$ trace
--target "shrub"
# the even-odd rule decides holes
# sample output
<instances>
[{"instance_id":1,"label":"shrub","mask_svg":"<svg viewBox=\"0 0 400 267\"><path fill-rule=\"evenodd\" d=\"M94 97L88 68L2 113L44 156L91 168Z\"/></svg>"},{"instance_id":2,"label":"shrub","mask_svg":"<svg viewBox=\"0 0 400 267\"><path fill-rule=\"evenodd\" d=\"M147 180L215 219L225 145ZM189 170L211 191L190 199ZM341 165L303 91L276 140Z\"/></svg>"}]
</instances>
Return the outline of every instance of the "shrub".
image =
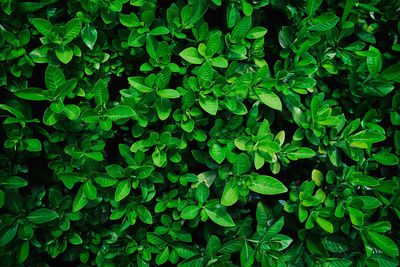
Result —
<instances>
[{"instance_id":1,"label":"shrub","mask_svg":"<svg viewBox=\"0 0 400 267\"><path fill-rule=\"evenodd\" d=\"M0 258L2 266L53 266L60 263L75 266L366 266L399 266L399 217L400 94L397 90L400 82L399 1L309 0L290 1L286 0L177 0L173 2L150 0L72 0L68 1L46 0L35 2L0 0L0 107L3 145L0 152Z\"/></svg>"}]
</instances>

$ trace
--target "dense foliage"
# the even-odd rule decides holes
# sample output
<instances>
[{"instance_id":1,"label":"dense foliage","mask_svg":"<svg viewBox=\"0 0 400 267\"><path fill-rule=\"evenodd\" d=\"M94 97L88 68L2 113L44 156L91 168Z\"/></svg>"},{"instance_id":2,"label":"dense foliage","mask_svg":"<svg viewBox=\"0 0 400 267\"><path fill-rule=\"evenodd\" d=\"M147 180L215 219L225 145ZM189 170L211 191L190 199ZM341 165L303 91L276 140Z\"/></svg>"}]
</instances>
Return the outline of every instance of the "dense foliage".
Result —
<instances>
[{"instance_id":1,"label":"dense foliage","mask_svg":"<svg viewBox=\"0 0 400 267\"><path fill-rule=\"evenodd\" d=\"M138 0L43 0L35 2L0 0L0 117L2 123L0 157L0 254L1 266L152 266L376 266L399 266L400 230L400 91L400 0L178 0L174 1Z\"/></svg>"}]
</instances>

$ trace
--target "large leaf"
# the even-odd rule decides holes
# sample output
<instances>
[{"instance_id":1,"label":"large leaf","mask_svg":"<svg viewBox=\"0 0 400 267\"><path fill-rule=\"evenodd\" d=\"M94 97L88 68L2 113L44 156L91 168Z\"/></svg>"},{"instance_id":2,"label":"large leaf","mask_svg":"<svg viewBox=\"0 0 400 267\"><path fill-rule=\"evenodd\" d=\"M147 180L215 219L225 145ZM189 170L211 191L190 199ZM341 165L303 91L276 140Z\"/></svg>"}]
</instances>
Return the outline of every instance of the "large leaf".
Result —
<instances>
[{"instance_id":1,"label":"large leaf","mask_svg":"<svg viewBox=\"0 0 400 267\"><path fill-rule=\"evenodd\" d=\"M62 71L57 67L53 65L48 65L45 72L45 82L47 89L57 91L60 86L65 82L65 77Z\"/></svg>"},{"instance_id":2,"label":"large leaf","mask_svg":"<svg viewBox=\"0 0 400 267\"><path fill-rule=\"evenodd\" d=\"M37 209L34 211L30 212L26 218L31 222L35 224L40 224L44 223L49 222L59 217L59 215L55 211L45 208L39 208L41 209Z\"/></svg>"},{"instance_id":3,"label":"large leaf","mask_svg":"<svg viewBox=\"0 0 400 267\"><path fill-rule=\"evenodd\" d=\"M249 185L249 189L255 192L262 194L269 195L280 194L288 191L288 190L283 183L278 180L277 179L270 176L262 175L256 175L251 185Z\"/></svg>"},{"instance_id":4,"label":"large leaf","mask_svg":"<svg viewBox=\"0 0 400 267\"><path fill-rule=\"evenodd\" d=\"M233 174L236 175L241 175L245 173L249 170L251 166L249 158L245 153L241 153L236 159L233 165L232 170Z\"/></svg>"},{"instance_id":5,"label":"large leaf","mask_svg":"<svg viewBox=\"0 0 400 267\"><path fill-rule=\"evenodd\" d=\"M257 89L256 91L259 98L262 103L272 108L277 110L282 111L282 104L280 99L274 92L263 89Z\"/></svg>"},{"instance_id":6,"label":"large leaf","mask_svg":"<svg viewBox=\"0 0 400 267\"><path fill-rule=\"evenodd\" d=\"M370 231L367 231L368 235L372 242L380 249L387 254L391 256L395 256L395 257L399 256L399 251L397 246L395 242L391 239L381 234Z\"/></svg>"},{"instance_id":7,"label":"large leaf","mask_svg":"<svg viewBox=\"0 0 400 267\"><path fill-rule=\"evenodd\" d=\"M94 95L95 101L97 105L102 105L107 104L109 97L109 95L106 84L102 79L99 79L95 85L93 91L94 89Z\"/></svg>"},{"instance_id":8,"label":"large leaf","mask_svg":"<svg viewBox=\"0 0 400 267\"><path fill-rule=\"evenodd\" d=\"M221 200L221 204L226 206L230 206L234 204L238 201L239 195L239 187L236 180L232 179L225 185Z\"/></svg>"},{"instance_id":9,"label":"large leaf","mask_svg":"<svg viewBox=\"0 0 400 267\"><path fill-rule=\"evenodd\" d=\"M219 208L208 209L210 208L205 208L206 213L212 221L219 225L226 227L231 227L235 226L235 224L228 212L223 208L217 207Z\"/></svg>"},{"instance_id":10,"label":"large leaf","mask_svg":"<svg viewBox=\"0 0 400 267\"><path fill-rule=\"evenodd\" d=\"M184 59L190 63L193 64L201 64L204 62L204 58L200 55L196 48L192 47L189 47L182 51L179 55Z\"/></svg>"},{"instance_id":11,"label":"large leaf","mask_svg":"<svg viewBox=\"0 0 400 267\"><path fill-rule=\"evenodd\" d=\"M130 179L126 179L121 181L120 181L117 186L115 193L115 201L120 201L129 195L132 187Z\"/></svg>"},{"instance_id":12,"label":"large leaf","mask_svg":"<svg viewBox=\"0 0 400 267\"><path fill-rule=\"evenodd\" d=\"M251 16L245 16L237 23L233 30L231 34L231 38L230 39L232 43L237 43L244 39L244 38L251 27Z\"/></svg>"},{"instance_id":13,"label":"large leaf","mask_svg":"<svg viewBox=\"0 0 400 267\"><path fill-rule=\"evenodd\" d=\"M136 119L136 113L133 109L128 106L124 105L120 105L115 107L107 111L107 117L114 121L121 119L130 118Z\"/></svg>"},{"instance_id":14,"label":"large leaf","mask_svg":"<svg viewBox=\"0 0 400 267\"><path fill-rule=\"evenodd\" d=\"M314 31L327 31L334 27L339 21L340 19L334 13L330 12L326 12L315 18L311 20L311 26L308 27L309 30Z\"/></svg>"}]
</instances>

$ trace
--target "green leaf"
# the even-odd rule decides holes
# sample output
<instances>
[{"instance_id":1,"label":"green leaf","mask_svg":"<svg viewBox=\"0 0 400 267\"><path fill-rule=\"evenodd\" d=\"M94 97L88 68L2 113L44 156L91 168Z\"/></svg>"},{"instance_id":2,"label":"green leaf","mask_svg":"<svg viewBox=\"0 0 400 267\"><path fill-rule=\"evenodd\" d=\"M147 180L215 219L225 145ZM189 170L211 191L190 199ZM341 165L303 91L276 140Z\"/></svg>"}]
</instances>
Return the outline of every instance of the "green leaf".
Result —
<instances>
[{"instance_id":1,"label":"green leaf","mask_svg":"<svg viewBox=\"0 0 400 267\"><path fill-rule=\"evenodd\" d=\"M37 152L42 150L42 146L40 141L37 139L26 139L24 140L27 145L26 150L32 152Z\"/></svg>"},{"instance_id":2,"label":"green leaf","mask_svg":"<svg viewBox=\"0 0 400 267\"><path fill-rule=\"evenodd\" d=\"M231 227L235 226L235 224L228 212L223 208L216 208L210 209L206 207L205 209L206 213L213 222L224 227Z\"/></svg>"},{"instance_id":3,"label":"green leaf","mask_svg":"<svg viewBox=\"0 0 400 267\"><path fill-rule=\"evenodd\" d=\"M181 216L184 220L185 219L191 220L195 218L198 215L201 208L197 206L193 205L187 207L182 211Z\"/></svg>"},{"instance_id":4,"label":"green leaf","mask_svg":"<svg viewBox=\"0 0 400 267\"><path fill-rule=\"evenodd\" d=\"M66 96L72 92L75 88L77 85L78 80L75 78L68 80L59 86L55 92L55 94L54 98L62 98Z\"/></svg>"},{"instance_id":5,"label":"green leaf","mask_svg":"<svg viewBox=\"0 0 400 267\"><path fill-rule=\"evenodd\" d=\"M120 181L117 186L115 193L115 201L118 202L120 201L129 195L132 187L130 179L127 179Z\"/></svg>"},{"instance_id":6,"label":"green leaf","mask_svg":"<svg viewBox=\"0 0 400 267\"><path fill-rule=\"evenodd\" d=\"M29 254L29 241L24 241L20 246L17 253L17 259L18 263L22 263L28 258Z\"/></svg>"},{"instance_id":7,"label":"green leaf","mask_svg":"<svg viewBox=\"0 0 400 267\"><path fill-rule=\"evenodd\" d=\"M73 104L67 104L69 105L65 105L63 110L64 112L70 120L74 120L78 118L80 114L80 108L77 106Z\"/></svg>"},{"instance_id":8,"label":"green leaf","mask_svg":"<svg viewBox=\"0 0 400 267\"><path fill-rule=\"evenodd\" d=\"M319 8L323 1L324 0L308 0L307 3L307 8L306 10L309 17L313 17L313 16L315 12Z\"/></svg>"},{"instance_id":9,"label":"green leaf","mask_svg":"<svg viewBox=\"0 0 400 267\"><path fill-rule=\"evenodd\" d=\"M149 210L142 205L138 205L137 209L137 213L140 220L145 223L148 224L152 224L153 222L152 216Z\"/></svg>"},{"instance_id":10,"label":"green leaf","mask_svg":"<svg viewBox=\"0 0 400 267\"><path fill-rule=\"evenodd\" d=\"M400 83L400 61L395 64L388 67L384 70L381 73L382 76L387 79L395 82Z\"/></svg>"},{"instance_id":11,"label":"green leaf","mask_svg":"<svg viewBox=\"0 0 400 267\"><path fill-rule=\"evenodd\" d=\"M146 37L146 50L150 57L156 59L158 58L157 49L157 42L154 36L147 34Z\"/></svg>"},{"instance_id":12,"label":"green leaf","mask_svg":"<svg viewBox=\"0 0 400 267\"><path fill-rule=\"evenodd\" d=\"M82 29L81 33L81 37L84 42L89 48L92 51L97 40L98 32L97 34L97 29L89 24L88 24Z\"/></svg>"},{"instance_id":13,"label":"green leaf","mask_svg":"<svg viewBox=\"0 0 400 267\"><path fill-rule=\"evenodd\" d=\"M89 201L85 194L84 194L83 190L83 186L80 186L80 187L74 199L72 207L72 211L75 212L81 210L82 208L86 206Z\"/></svg>"},{"instance_id":14,"label":"green leaf","mask_svg":"<svg viewBox=\"0 0 400 267\"><path fill-rule=\"evenodd\" d=\"M167 245L163 250L158 253L155 260L155 263L159 265L166 263L169 258L169 253L170 255L169 248Z\"/></svg>"},{"instance_id":15,"label":"green leaf","mask_svg":"<svg viewBox=\"0 0 400 267\"><path fill-rule=\"evenodd\" d=\"M0 186L1 184L4 188L5 189L18 189L24 187L28 185L28 182L24 179L20 177L16 176L12 176L0 181Z\"/></svg>"},{"instance_id":16,"label":"green leaf","mask_svg":"<svg viewBox=\"0 0 400 267\"><path fill-rule=\"evenodd\" d=\"M384 165L397 165L399 161L398 157L394 154L387 152L380 152L378 153L373 155L374 159L378 162Z\"/></svg>"},{"instance_id":17,"label":"green leaf","mask_svg":"<svg viewBox=\"0 0 400 267\"><path fill-rule=\"evenodd\" d=\"M127 27L137 27L141 26L140 22L138 18L135 13L125 14L121 14L123 13L119 14L119 17L121 24Z\"/></svg>"},{"instance_id":18,"label":"green leaf","mask_svg":"<svg viewBox=\"0 0 400 267\"><path fill-rule=\"evenodd\" d=\"M168 98L160 97L155 102L157 114L160 120L163 121L167 119L171 113L172 107L171 101Z\"/></svg>"},{"instance_id":19,"label":"green leaf","mask_svg":"<svg viewBox=\"0 0 400 267\"><path fill-rule=\"evenodd\" d=\"M167 27L163 26L159 26L155 28L150 31L150 35L164 35L169 33L169 31Z\"/></svg>"},{"instance_id":20,"label":"green leaf","mask_svg":"<svg viewBox=\"0 0 400 267\"><path fill-rule=\"evenodd\" d=\"M385 135L381 133L369 130L363 130L353 135L348 137L351 146L357 147L360 148L367 148L373 144L379 142L380 142L386 139Z\"/></svg>"},{"instance_id":21,"label":"green leaf","mask_svg":"<svg viewBox=\"0 0 400 267\"><path fill-rule=\"evenodd\" d=\"M210 156L219 164L221 164L224 160L226 156L225 150L216 142L209 148L209 150Z\"/></svg>"},{"instance_id":22,"label":"green leaf","mask_svg":"<svg viewBox=\"0 0 400 267\"><path fill-rule=\"evenodd\" d=\"M199 99L199 103L202 108L208 113L212 115L216 115L218 110L218 100L213 97L209 95L200 95Z\"/></svg>"},{"instance_id":23,"label":"green leaf","mask_svg":"<svg viewBox=\"0 0 400 267\"><path fill-rule=\"evenodd\" d=\"M251 39L257 39L262 37L266 34L268 30L266 28L259 26L257 26L253 28L247 33L246 38Z\"/></svg>"},{"instance_id":24,"label":"green leaf","mask_svg":"<svg viewBox=\"0 0 400 267\"><path fill-rule=\"evenodd\" d=\"M221 204L225 206L230 206L234 204L238 201L239 197L239 187L237 183L238 182L233 179L231 179L225 186L222 196L221 200Z\"/></svg>"},{"instance_id":25,"label":"green leaf","mask_svg":"<svg viewBox=\"0 0 400 267\"><path fill-rule=\"evenodd\" d=\"M246 16L239 20L238 22L234 28L231 34L230 39L232 43L238 43L242 41L251 27L251 16Z\"/></svg>"},{"instance_id":26,"label":"green leaf","mask_svg":"<svg viewBox=\"0 0 400 267\"><path fill-rule=\"evenodd\" d=\"M266 105L272 108L277 110L282 111L282 104L280 99L274 92L265 90L266 89L256 89L256 92L261 102Z\"/></svg>"},{"instance_id":27,"label":"green leaf","mask_svg":"<svg viewBox=\"0 0 400 267\"><path fill-rule=\"evenodd\" d=\"M204 58L200 55L197 49L193 47L189 47L182 51L179 55L184 59L190 63L193 64L201 64L204 62Z\"/></svg>"},{"instance_id":28,"label":"green leaf","mask_svg":"<svg viewBox=\"0 0 400 267\"><path fill-rule=\"evenodd\" d=\"M60 86L66 81L65 77L63 73L59 68L54 65L48 65L45 72L45 82L47 89L57 91Z\"/></svg>"},{"instance_id":29,"label":"green leaf","mask_svg":"<svg viewBox=\"0 0 400 267\"><path fill-rule=\"evenodd\" d=\"M34 26L43 36L48 37L50 34L53 28L53 25L47 20L40 18L33 18L31 21Z\"/></svg>"},{"instance_id":30,"label":"green leaf","mask_svg":"<svg viewBox=\"0 0 400 267\"><path fill-rule=\"evenodd\" d=\"M399 256L399 251L397 246L395 242L391 239L381 234L370 231L367 231L368 235L371 240L376 246L377 247L387 254L395 257Z\"/></svg>"},{"instance_id":31,"label":"green leaf","mask_svg":"<svg viewBox=\"0 0 400 267\"><path fill-rule=\"evenodd\" d=\"M180 96L179 92L177 90L171 89L162 89L164 90L160 90L156 93L162 97L172 99L179 98Z\"/></svg>"},{"instance_id":32,"label":"green leaf","mask_svg":"<svg viewBox=\"0 0 400 267\"><path fill-rule=\"evenodd\" d=\"M91 180L87 180L83 185L83 191L88 199L92 200L96 199L97 195L97 190L95 186L93 184Z\"/></svg>"},{"instance_id":33,"label":"green leaf","mask_svg":"<svg viewBox=\"0 0 400 267\"><path fill-rule=\"evenodd\" d=\"M128 106L124 105L118 105L118 106L111 108L113 109L108 110L106 114L108 118L109 118L113 121L119 120L120 119L131 118L135 119L137 117L136 113L133 109Z\"/></svg>"},{"instance_id":34,"label":"green leaf","mask_svg":"<svg viewBox=\"0 0 400 267\"><path fill-rule=\"evenodd\" d=\"M167 160L167 155L165 151L156 149L153 153L152 155L153 163L158 167L162 167Z\"/></svg>"},{"instance_id":35,"label":"green leaf","mask_svg":"<svg viewBox=\"0 0 400 267\"><path fill-rule=\"evenodd\" d=\"M287 192L289 190L278 180L270 176L262 175L256 175L255 178L251 184L249 185L249 189L253 191L261 194L270 195L279 194Z\"/></svg>"},{"instance_id":36,"label":"green leaf","mask_svg":"<svg viewBox=\"0 0 400 267\"><path fill-rule=\"evenodd\" d=\"M316 221L321 227L321 228L330 233L333 233L334 231L334 230L333 226L331 222L323 218L319 217L318 218L317 216Z\"/></svg>"},{"instance_id":37,"label":"green leaf","mask_svg":"<svg viewBox=\"0 0 400 267\"><path fill-rule=\"evenodd\" d=\"M100 173L98 173L93 179L99 186L104 187L110 187L117 183L117 179L114 178L106 174Z\"/></svg>"},{"instance_id":38,"label":"green leaf","mask_svg":"<svg viewBox=\"0 0 400 267\"><path fill-rule=\"evenodd\" d=\"M309 158L313 157L317 154L312 149L305 147L300 147L292 151L288 152L287 154L289 159L293 160Z\"/></svg>"},{"instance_id":39,"label":"green leaf","mask_svg":"<svg viewBox=\"0 0 400 267\"><path fill-rule=\"evenodd\" d=\"M57 57L62 63L66 64L70 62L72 60L73 56L73 50L71 47L67 46L59 46L55 49L55 53Z\"/></svg>"},{"instance_id":40,"label":"green leaf","mask_svg":"<svg viewBox=\"0 0 400 267\"><path fill-rule=\"evenodd\" d=\"M73 232L72 236L69 237L68 241L73 245L79 245L83 243L83 241L81 237L78 235L80 234L74 233Z\"/></svg>"},{"instance_id":41,"label":"green leaf","mask_svg":"<svg viewBox=\"0 0 400 267\"><path fill-rule=\"evenodd\" d=\"M217 56L219 57L212 58L211 61L210 60L212 66L219 68L224 68L228 67L228 61L223 57L225 56Z\"/></svg>"},{"instance_id":42,"label":"green leaf","mask_svg":"<svg viewBox=\"0 0 400 267\"><path fill-rule=\"evenodd\" d=\"M210 62L206 61L199 69L197 74L199 83L202 87L204 83L205 88L213 79L213 69Z\"/></svg>"},{"instance_id":43,"label":"green leaf","mask_svg":"<svg viewBox=\"0 0 400 267\"><path fill-rule=\"evenodd\" d=\"M82 22L80 18L75 18L66 23L64 27L64 33L63 35L64 43L67 43L71 41L78 36L81 30L82 26Z\"/></svg>"},{"instance_id":44,"label":"green leaf","mask_svg":"<svg viewBox=\"0 0 400 267\"><path fill-rule=\"evenodd\" d=\"M154 89L145 85L145 82L143 77L129 77L128 80L129 84L135 89L141 92L145 93L154 91Z\"/></svg>"},{"instance_id":45,"label":"green leaf","mask_svg":"<svg viewBox=\"0 0 400 267\"><path fill-rule=\"evenodd\" d=\"M0 232L0 247L4 247L7 244L13 240L17 233L19 225L19 222L17 221L10 227L4 227Z\"/></svg>"},{"instance_id":46,"label":"green leaf","mask_svg":"<svg viewBox=\"0 0 400 267\"><path fill-rule=\"evenodd\" d=\"M95 85L93 90L94 92L95 103L98 105L104 105L108 103L109 98L109 94L108 92L106 83L101 79L99 79Z\"/></svg>"},{"instance_id":47,"label":"green leaf","mask_svg":"<svg viewBox=\"0 0 400 267\"><path fill-rule=\"evenodd\" d=\"M248 157L247 154L243 153L241 153L236 159L233 165L232 170L233 174L236 175L241 175L245 173L250 170L251 165Z\"/></svg>"},{"instance_id":48,"label":"green leaf","mask_svg":"<svg viewBox=\"0 0 400 267\"><path fill-rule=\"evenodd\" d=\"M340 19L334 13L330 12L326 12L315 18L311 20L311 26L308 27L308 30L313 31L327 31L334 27L339 21Z\"/></svg>"},{"instance_id":49,"label":"green leaf","mask_svg":"<svg viewBox=\"0 0 400 267\"><path fill-rule=\"evenodd\" d=\"M58 174L58 177L64 184L68 189L72 189L75 184L76 183L82 180L82 176L80 174L76 173L62 173Z\"/></svg>"},{"instance_id":50,"label":"green leaf","mask_svg":"<svg viewBox=\"0 0 400 267\"><path fill-rule=\"evenodd\" d=\"M368 70L371 74L375 76L376 75L379 73L382 67L382 60L380 51L376 48L370 45L369 50L375 53L375 55L373 56L368 56L367 59L367 66Z\"/></svg>"},{"instance_id":51,"label":"green leaf","mask_svg":"<svg viewBox=\"0 0 400 267\"><path fill-rule=\"evenodd\" d=\"M49 222L59 217L59 216L55 211L45 208L41 208L34 211L30 212L26 218L31 222L35 224L40 224L44 223Z\"/></svg>"},{"instance_id":52,"label":"green leaf","mask_svg":"<svg viewBox=\"0 0 400 267\"><path fill-rule=\"evenodd\" d=\"M47 100L47 98L44 94L44 90L43 90L39 88L26 88L24 89L16 90L14 93L17 97L28 100L38 101Z\"/></svg>"},{"instance_id":53,"label":"green leaf","mask_svg":"<svg viewBox=\"0 0 400 267\"><path fill-rule=\"evenodd\" d=\"M200 203L204 203L208 198L210 194L210 191L208 187L205 183L200 183L196 189L195 195L198 202L199 201Z\"/></svg>"}]
</instances>

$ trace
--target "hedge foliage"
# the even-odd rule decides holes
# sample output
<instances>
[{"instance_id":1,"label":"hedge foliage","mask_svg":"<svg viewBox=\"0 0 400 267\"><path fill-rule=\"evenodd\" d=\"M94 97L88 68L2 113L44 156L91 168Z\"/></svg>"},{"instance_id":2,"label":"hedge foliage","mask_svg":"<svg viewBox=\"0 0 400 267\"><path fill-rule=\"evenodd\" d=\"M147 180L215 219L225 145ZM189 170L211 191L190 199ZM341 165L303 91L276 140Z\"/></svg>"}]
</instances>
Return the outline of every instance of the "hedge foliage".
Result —
<instances>
[{"instance_id":1,"label":"hedge foliage","mask_svg":"<svg viewBox=\"0 0 400 267\"><path fill-rule=\"evenodd\" d=\"M399 266L400 190L399 167L400 145L400 0L178 0L174 1L138 0L43 0L35 2L0 0L0 117L2 121L0 159L0 266L158 266Z\"/></svg>"}]
</instances>

